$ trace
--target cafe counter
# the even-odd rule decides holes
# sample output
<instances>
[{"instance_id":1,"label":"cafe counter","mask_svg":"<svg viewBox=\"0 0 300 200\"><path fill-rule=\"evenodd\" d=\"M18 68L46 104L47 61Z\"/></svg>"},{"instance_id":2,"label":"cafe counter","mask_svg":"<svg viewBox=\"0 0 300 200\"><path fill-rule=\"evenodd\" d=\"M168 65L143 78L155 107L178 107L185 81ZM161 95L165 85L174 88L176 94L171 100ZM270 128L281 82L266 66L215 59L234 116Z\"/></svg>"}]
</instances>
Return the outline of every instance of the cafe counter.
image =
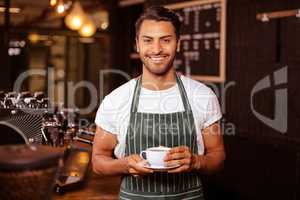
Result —
<instances>
[{"instance_id":1,"label":"cafe counter","mask_svg":"<svg viewBox=\"0 0 300 200\"><path fill-rule=\"evenodd\" d=\"M84 184L81 185L73 188L68 189L60 194L61 193L55 193L53 196L53 200L109 200L118 199L118 196L120 184L120 177L102 177L96 174L91 171L90 170L87 179Z\"/></svg>"}]
</instances>

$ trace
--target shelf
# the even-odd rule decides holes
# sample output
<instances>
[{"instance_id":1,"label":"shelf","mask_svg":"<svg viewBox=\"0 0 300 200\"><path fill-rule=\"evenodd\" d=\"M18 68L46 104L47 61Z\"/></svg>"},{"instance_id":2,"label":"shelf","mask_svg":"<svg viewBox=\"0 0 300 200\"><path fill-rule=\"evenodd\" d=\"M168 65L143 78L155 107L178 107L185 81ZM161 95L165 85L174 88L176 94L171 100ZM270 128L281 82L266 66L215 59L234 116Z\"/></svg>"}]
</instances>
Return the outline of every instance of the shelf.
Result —
<instances>
[{"instance_id":1,"label":"shelf","mask_svg":"<svg viewBox=\"0 0 300 200\"><path fill-rule=\"evenodd\" d=\"M272 19L280 18L291 17L295 17L300 18L300 9L296 9L292 10L288 10L278 11L273 12L259 13L256 15L256 19L261 21L263 22L267 22Z\"/></svg>"}]
</instances>

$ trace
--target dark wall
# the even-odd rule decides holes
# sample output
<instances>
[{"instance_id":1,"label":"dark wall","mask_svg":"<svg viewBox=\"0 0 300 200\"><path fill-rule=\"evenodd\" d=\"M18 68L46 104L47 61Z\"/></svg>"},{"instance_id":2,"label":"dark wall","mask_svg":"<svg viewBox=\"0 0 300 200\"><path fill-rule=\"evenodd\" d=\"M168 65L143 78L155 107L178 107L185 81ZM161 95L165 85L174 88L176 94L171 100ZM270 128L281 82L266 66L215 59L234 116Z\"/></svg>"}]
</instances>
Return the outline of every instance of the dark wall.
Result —
<instances>
[{"instance_id":1,"label":"dark wall","mask_svg":"<svg viewBox=\"0 0 300 200\"><path fill-rule=\"evenodd\" d=\"M296 110L291 109L292 103L298 95L290 95L296 89L297 70L300 66L299 57L300 48L295 45L300 42L298 38L300 21L295 17L273 20L267 23L263 23L255 19L256 13L300 8L300 1L290 0L283 1L279 0L265 1L245 1L229 1L228 6L227 47L227 73L228 81L235 81L236 85L228 97L230 100L226 106L228 111L226 115L228 119L238 125L240 135L250 137L260 141L281 142L288 144L290 140L299 143L300 135L295 134L296 127L291 126L300 118L294 117ZM254 107L261 113L271 118L274 117L275 97L274 98L275 90L288 87L289 97L289 117L288 119L289 125L287 133L283 134L261 123L252 113L250 107L250 97L251 91L255 85L260 80L270 74L272 88L266 89L253 98ZM288 66L288 84L284 85L275 85L273 72L285 66Z\"/></svg>"},{"instance_id":2,"label":"dark wall","mask_svg":"<svg viewBox=\"0 0 300 200\"><path fill-rule=\"evenodd\" d=\"M9 45L9 41L26 41L26 37L27 35L23 33L18 33L18 34L10 32L9 35L5 27L0 27L0 81L0 91L2 90L7 92L12 90L15 81L20 73L27 69L28 65L28 50L27 45L26 43L24 47L17 47L20 51L21 52L17 55L13 55L9 56L8 53L8 47L17 48L13 45Z\"/></svg>"},{"instance_id":3,"label":"dark wall","mask_svg":"<svg viewBox=\"0 0 300 200\"><path fill-rule=\"evenodd\" d=\"M284 18L264 23L256 20L256 13L268 12L300 8L300 1L296 0L227 0L227 7L226 72L227 78L225 85L233 81L235 85L228 89L226 96L224 119L236 127L235 135L223 135L227 154L224 170L212 176L204 177L206 188L207 199L236 199L240 200L247 199L286 199L293 200L300 199L300 136L299 132L300 120L300 108L297 102L299 98L298 81L300 65L300 19L295 17ZM253 106L256 111L271 119L275 117L275 93L281 89L288 89L288 129L282 133L266 125L255 116L251 108L251 91L258 82L269 75L271 87L257 92L253 98ZM288 74L287 83L276 85L273 73L281 68L288 66ZM176 2L171 0L147 0L145 6L160 5ZM123 61L129 66L131 60L127 59ZM130 48L130 41L128 36L126 45ZM132 18L130 23L125 25L132 25ZM217 86L221 88L222 84Z\"/></svg>"},{"instance_id":4,"label":"dark wall","mask_svg":"<svg viewBox=\"0 0 300 200\"><path fill-rule=\"evenodd\" d=\"M116 0L109 3L110 13L115 13L112 15L110 15L110 28L109 32L111 37L111 50L110 67L124 72L127 72L130 76L141 72L141 64L139 60L133 59L129 59L129 55L135 52L134 46L135 30L134 25L135 21L143 10L145 5L141 4L135 5L123 8L117 6L118 4ZM116 74L106 78L110 80L111 87L110 91L122 84L128 81L124 76L116 73Z\"/></svg>"},{"instance_id":5,"label":"dark wall","mask_svg":"<svg viewBox=\"0 0 300 200\"><path fill-rule=\"evenodd\" d=\"M8 49L7 48L8 44L7 39L7 34L3 31L1 31L0 34L0 71L1 69L0 78L0 90L9 91L11 85L11 81L10 78L12 74L9 66L9 57L5 55L9 54L7 53Z\"/></svg>"},{"instance_id":6,"label":"dark wall","mask_svg":"<svg viewBox=\"0 0 300 200\"><path fill-rule=\"evenodd\" d=\"M218 177L216 182L222 182L232 190L237 192L240 199L299 199L299 174L300 170L299 165L299 105L296 105L296 100L300 93L296 93L300 64L299 59L300 47L295 45L299 44L300 26L300 20L295 17L273 20L267 23L263 23L255 19L256 13L277 11L300 8L300 2L295 0L252 1L248 0L239 1L230 0L228 4L227 47L227 81L235 81L236 85L227 95L226 111L225 116L227 120L233 122L237 127L237 133L235 137L225 137L225 142L227 153L226 165L223 173ZM275 91L288 88L288 127L287 132L282 133L271 128L260 121L252 112L250 106L251 91L258 81L267 76L271 77L271 87L261 91L253 98L254 108L262 114L271 118L275 118ZM288 65L288 84L275 85L273 72Z\"/></svg>"}]
</instances>

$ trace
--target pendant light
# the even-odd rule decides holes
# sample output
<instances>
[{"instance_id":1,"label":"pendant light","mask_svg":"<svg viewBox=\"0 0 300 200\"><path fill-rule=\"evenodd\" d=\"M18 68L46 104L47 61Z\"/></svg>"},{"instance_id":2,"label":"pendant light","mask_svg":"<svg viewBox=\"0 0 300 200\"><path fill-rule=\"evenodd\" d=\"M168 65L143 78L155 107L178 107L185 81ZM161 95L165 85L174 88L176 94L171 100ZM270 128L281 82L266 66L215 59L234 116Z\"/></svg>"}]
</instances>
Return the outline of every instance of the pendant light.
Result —
<instances>
[{"instance_id":1,"label":"pendant light","mask_svg":"<svg viewBox=\"0 0 300 200\"><path fill-rule=\"evenodd\" d=\"M57 0L50 0L50 4L51 6L55 6L57 4Z\"/></svg>"},{"instance_id":2,"label":"pendant light","mask_svg":"<svg viewBox=\"0 0 300 200\"><path fill-rule=\"evenodd\" d=\"M72 9L69 14L65 17L65 23L69 29L70 28L72 30L79 30L85 21L86 16L79 2L76 1L73 5Z\"/></svg>"},{"instance_id":3,"label":"pendant light","mask_svg":"<svg viewBox=\"0 0 300 200\"><path fill-rule=\"evenodd\" d=\"M93 35L96 31L96 27L94 23L90 17L86 16L86 18L84 22L84 23L79 30L79 34L83 37L89 37Z\"/></svg>"},{"instance_id":4,"label":"pendant light","mask_svg":"<svg viewBox=\"0 0 300 200\"><path fill-rule=\"evenodd\" d=\"M61 0L57 3L56 10L58 14L60 14L64 13L66 9L64 4L63 0Z\"/></svg>"}]
</instances>

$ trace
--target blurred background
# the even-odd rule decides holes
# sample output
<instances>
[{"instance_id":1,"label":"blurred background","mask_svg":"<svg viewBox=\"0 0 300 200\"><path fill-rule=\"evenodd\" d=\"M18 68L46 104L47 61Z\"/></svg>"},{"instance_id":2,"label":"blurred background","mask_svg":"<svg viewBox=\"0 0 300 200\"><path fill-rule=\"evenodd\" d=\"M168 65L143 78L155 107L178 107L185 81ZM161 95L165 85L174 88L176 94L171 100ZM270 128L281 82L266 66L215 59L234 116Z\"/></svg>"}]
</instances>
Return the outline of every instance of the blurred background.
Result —
<instances>
[{"instance_id":1,"label":"blurred background","mask_svg":"<svg viewBox=\"0 0 300 200\"><path fill-rule=\"evenodd\" d=\"M182 51L175 62L175 66L178 71L205 83L214 90L218 97L224 114L221 123L224 135L227 157L224 168L220 173L205 177L207 199L223 199L227 197L233 199L283 199L296 200L300 198L300 107L297 101L300 97L298 88L300 64L300 0L194 0L190 1L176 0L82 0L78 1L64 0L0 0L0 91L4 94L12 91L19 85L20 91L43 92L48 96L50 101L67 108L85 109L90 106L82 115L92 123L99 105L104 96L118 86L141 73L141 63L134 47L135 30L134 25L135 21L146 8L153 5L165 5L176 11L184 22L184 28L182 34ZM107 198L114 199L118 187L117 180L109 180L114 187ZM107 190L100 180L98 195L106 194ZM71 197L76 199L76 193Z\"/></svg>"}]
</instances>

